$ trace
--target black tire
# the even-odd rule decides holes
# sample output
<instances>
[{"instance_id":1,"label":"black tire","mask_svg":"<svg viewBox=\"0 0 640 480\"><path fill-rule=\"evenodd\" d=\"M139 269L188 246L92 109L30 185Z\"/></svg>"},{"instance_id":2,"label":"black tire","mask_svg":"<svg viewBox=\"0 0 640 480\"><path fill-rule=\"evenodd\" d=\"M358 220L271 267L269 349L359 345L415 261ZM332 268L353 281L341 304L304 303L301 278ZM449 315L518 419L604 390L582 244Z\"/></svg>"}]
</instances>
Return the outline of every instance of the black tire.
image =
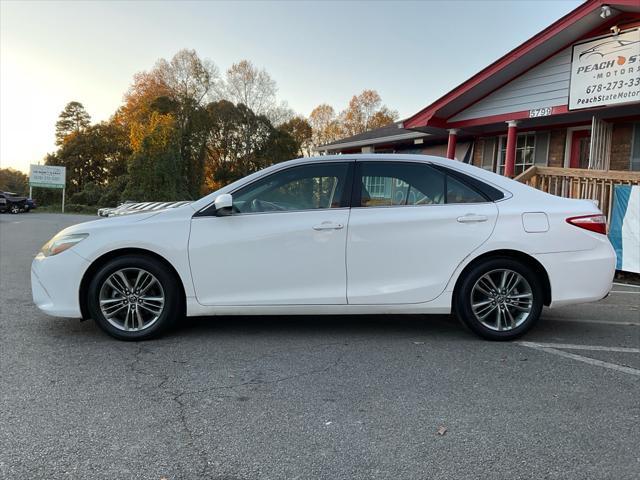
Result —
<instances>
[{"instance_id":1,"label":"black tire","mask_svg":"<svg viewBox=\"0 0 640 480\"><path fill-rule=\"evenodd\" d=\"M486 339L501 341L511 340L521 336L531 329L538 320L541 314L544 302L544 293L541 282L537 274L529 267L521 262L508 257L494 257L479 262L464 273L454 293L454 312L458 319L478 335ZM523 317L520 324L516 320L509 329L499 331L494 328L501 328L495 325L487 326L479 319L482 315L477 316L472 307L473 295L477 295L476 283L488 273L499 278L501 269L517 273L526 281L519 285L522 290L521 297L529 294L525 287L529 287L532 299L529 311L526 317L516 307L507 305L500 311L505 313L502 321L509 322L509 318L513 318L512 312ZM497 318L498 310L494 310L488 315ZM484 314L485 310L478 309L478 312ZM503 297L498 299L497 305L499 305ZM482 308L492 308L492 304ZM488 323L492 320L488 318L484 323ZM502 320L494 320L496 324ZM486 297L493 301L493 297ZM493 308L500 310L498 306Z\"/></svg>"},{"instance_id":2,"label":"black tire","mask_svg":"<svg viewBox=\"0 0 640 480\"><path fill-rule=\"evenodd\" d=\"M19 206L14 204L10 208L10 213L12 214L16 214L20 213L20 209L21 210Z\"/></svg>"},{"instance_id":3,"label":"black tire","mask_svg":"<svg viewBox=\"0 0 640 480\"><path fill-rule=\"evenodd\" d=\"M87 305L90 316L94 319L101 329L113 337L120 340L137 341L151 339L159 336L175 323L181 314L182 296L178 278L164 264L148 256L131 254L116 258L103 265L94 275L90 282L87 295ZM115 326L110 322L119 323L112 318L111 322L106 318L100 307L100 293L107 280L115 273L124 269L129 269L133 272L138 268L151 274L161 286L164 297L164 304L160 313L150 326L135 330L124 330Z\"/></svg>"}]
</instances>

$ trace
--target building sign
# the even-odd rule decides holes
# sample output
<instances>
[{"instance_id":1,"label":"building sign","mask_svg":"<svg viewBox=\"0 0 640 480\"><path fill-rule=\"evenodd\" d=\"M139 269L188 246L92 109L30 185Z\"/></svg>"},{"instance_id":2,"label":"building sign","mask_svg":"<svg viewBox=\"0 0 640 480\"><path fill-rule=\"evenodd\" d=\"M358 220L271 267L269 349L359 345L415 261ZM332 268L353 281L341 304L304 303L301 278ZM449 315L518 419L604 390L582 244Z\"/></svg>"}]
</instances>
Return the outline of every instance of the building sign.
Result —
<instances>
[{"instance_id":1,"label":"building sign","mask_svg":"<svg viewBox=\"0 0 640 480\"><path fill-rule=\"evenodd\" d=\"M66 167L62 166L54 166L30 165L30 171L29 184L33 187L43 187L64 189L66 180Z\"/></svg>"},{"instance_id":2,"label":"building sign","mask_svg":"<svg viewBox=\"0 0 640 480\"><path fill-rule=\"evenodd\" d=\"M594 40L579 44L573 46L570 83L569 110L572 110L640 101L640 28L615 35Z\"/></svg>"}]
</instances>

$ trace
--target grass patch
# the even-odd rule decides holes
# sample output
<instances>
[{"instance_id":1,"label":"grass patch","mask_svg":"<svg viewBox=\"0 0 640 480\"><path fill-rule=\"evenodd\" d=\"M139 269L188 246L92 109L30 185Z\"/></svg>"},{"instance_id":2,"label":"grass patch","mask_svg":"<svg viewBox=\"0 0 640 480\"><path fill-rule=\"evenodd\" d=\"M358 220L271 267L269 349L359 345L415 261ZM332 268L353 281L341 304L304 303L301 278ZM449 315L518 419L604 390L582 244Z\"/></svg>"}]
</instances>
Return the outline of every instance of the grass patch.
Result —
<instances>
[{"instance_id":1,"label":"grass patch","mask_svg":"<svg viewBox=\"0 0 640 480\"><path fill-rule=\"evenodd\" d=\"M93 215L97 215L97 211L99 207L75 204L66 204L64 213L74 214ZM61 213L61 205L49 205L45 206L40 206L33 212L42 213Z\"/></svg>"}]
</instances>

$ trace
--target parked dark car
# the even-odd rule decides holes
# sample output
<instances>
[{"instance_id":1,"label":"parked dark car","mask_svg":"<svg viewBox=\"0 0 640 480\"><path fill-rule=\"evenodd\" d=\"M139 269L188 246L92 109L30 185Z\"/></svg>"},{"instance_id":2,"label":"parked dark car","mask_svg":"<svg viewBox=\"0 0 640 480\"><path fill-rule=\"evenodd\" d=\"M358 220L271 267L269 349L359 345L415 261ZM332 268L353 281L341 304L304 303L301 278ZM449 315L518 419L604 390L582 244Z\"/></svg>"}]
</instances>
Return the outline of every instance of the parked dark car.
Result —
<instances>
[{"instance_id":1,"label":"parked dark car","mask_svg":"<svg viewBox=\"0 0 640 480\"><path fill-rule=\"evenodd\" d=\"M13 193L9 192L0 192L0 212L2 213L9 212L15 214L19 213L25 210L27 198L18 196Z\"/></svg>"},{"instance_id":2,"label":"parked dark car","mask_svg":"<svg viewBox=\"0 0 640 480\"><path fill-rule=\"evenodd\" d=\"M30 198L27 198L25 204L24 212L28 212L37 208L37 204L34 199Z\"/></svg>"}]
</instances>

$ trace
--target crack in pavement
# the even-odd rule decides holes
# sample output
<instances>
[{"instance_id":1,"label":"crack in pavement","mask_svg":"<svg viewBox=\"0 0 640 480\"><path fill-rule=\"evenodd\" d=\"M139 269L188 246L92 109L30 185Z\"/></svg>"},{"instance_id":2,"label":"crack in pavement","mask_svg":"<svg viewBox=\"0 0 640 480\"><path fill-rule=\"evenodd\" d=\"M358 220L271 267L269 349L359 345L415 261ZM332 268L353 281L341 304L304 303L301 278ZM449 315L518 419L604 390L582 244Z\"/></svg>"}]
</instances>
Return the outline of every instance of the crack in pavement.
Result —
<instances>
[{"instance_id":1,"label":"crack in pavement","mask_svg":"<svg viewBox=\"0 0 640 480\"><path fill-rule=\"evenodd\" d=\"M225 385L214 385L203 388L187 390L173 390L169 389L170 399L176 406L177 419L183 436L186 442L183 448L191 452L195 453L201 465L199 478L207 478L212 474L206 451L199 444L199 437L190 426L187 412L188 404L186 397L194 395L198 395L221 390L229 390L254 385L273 385L313 375L326 373L340 364L345 355L344 353L327 365L320 367L268 380L261 380L258 375L246 381ZM142 343L137 343L137 349L131 354L133 358L126 366L127 370L137 377L141 376L150 377L158 376L154 373L140 367L145 354L153 353L143 347ZM349 344L342 342L326 343L310 347L300 347L287 350L288 353L302 350L308 351L322 348L322 353L334 346L348 346ZM171 378L168 374L163 374L159 383L152 385L138 385L143 389L153 392L158 390L162 390ZM276 351L267 353L248 360L252 365L250 370L254 369L263 359L277 357L278 353L284 353ZM164 356L163 361L169 360L175 362L174 360ZM158 395L151 395L153 401ZM182 471L182 466L175 466Z\"/></svg>"}]
</instances>

